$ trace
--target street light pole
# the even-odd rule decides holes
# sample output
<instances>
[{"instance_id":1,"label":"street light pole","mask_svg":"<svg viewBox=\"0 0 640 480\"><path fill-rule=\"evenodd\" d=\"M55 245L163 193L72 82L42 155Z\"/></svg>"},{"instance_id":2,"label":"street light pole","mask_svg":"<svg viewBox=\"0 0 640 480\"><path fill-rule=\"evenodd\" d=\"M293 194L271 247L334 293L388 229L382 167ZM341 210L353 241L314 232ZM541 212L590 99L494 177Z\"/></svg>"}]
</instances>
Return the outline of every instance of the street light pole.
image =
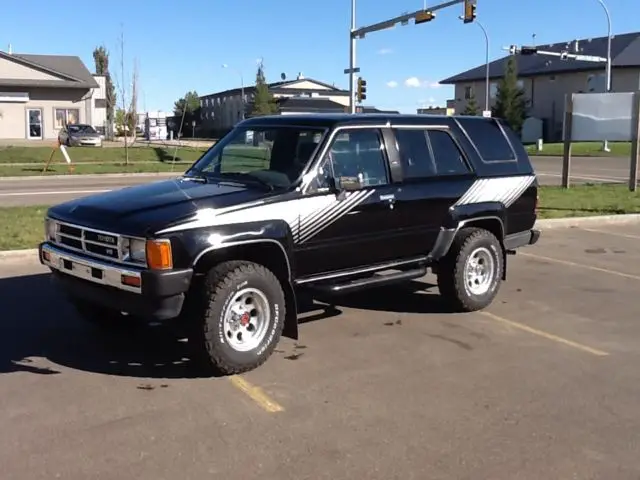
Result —
<instances>
[{"instance_id":1,"label":"street light pole","mask_svg":"<svg viewBox=\"0 0 640 480\"><path fill-rule=\"evenodd\" d=\"M603 0L597 0L602 7L605 13L607 20L608 31L607 50L606 75L606 91L608 94L611 90L612 77L611 54L611 39L612 33L611 18L610 13L606 5ZM609 141L605 140L603 148L604 151L610 151L608 146L608 142Z\"/></svg>"},{"instance_id":2,"label":"street light pole","mask_svg":"<svg viewBox=\"0 0 640 480\"><path fill-rule=\"evenodd\" d=\"M490 106L489 99L490 95L489 74L489 37L487 32L484 26L476 18L476 24L480 27L484 34L485 38L485 47L486 51L485 58L486 63L485 84L485 110L486 112L490 111Z\"/></svg>"},{"instance_id":3,"label":"street light pole","mask_svg":"<svg viewBox=\"0 0 640 480\"><path fill-rule=\"evenodd\" d=\"M245 101L244 84L243 75L241 71L234 69L233 70L240 76L241 86L241 120L245 120ZM224 64L223 63L222 68L229 68L228 64Z\"/></svg>"},{"instance_id":4,"label":"street light pole","mask_svg":"<svg viewBox=\"0 0 640 480\"><path fill-rule=\"evenodd\" d=\"M486 29L480 21L476 19L475 23L479 26L483 33L485 38L485 111L490 111L490 105L489 101L490 93L489 77L490 72L489 65L489 38L488 33ZM459 19L463 20L465 18L463 16L459 16Z\"/></svg>"},{"instance_id":5,"label":"street light pole","mask_svg":"<svg viewBox=\"0 0 640 480\"><path fill-rule=\"evenodd\" d=\"M349 79L349 90L350 94L349 105L350 113L355 115L355 74L356 52L356 39L353 34L356 28L356 0L351 0L351 18L350 41L350 56Z\"/></svg>"}]
</instances>

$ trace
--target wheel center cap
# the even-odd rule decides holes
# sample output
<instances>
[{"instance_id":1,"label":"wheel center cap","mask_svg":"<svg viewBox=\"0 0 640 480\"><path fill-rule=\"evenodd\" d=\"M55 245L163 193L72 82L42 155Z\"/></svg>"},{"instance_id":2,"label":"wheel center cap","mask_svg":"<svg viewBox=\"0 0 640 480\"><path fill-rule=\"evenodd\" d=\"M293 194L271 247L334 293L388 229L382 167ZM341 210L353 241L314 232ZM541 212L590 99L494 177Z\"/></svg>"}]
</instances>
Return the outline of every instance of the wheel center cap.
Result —
<instances>
[{"instance_id":1,"label":"wheel center cap","mask_svg":"<svg viewBox=\"0 0 640 480\"><path fill-rule=\"evenodd\" d=\"M242 315L240 318L240 324L243 326L249 325L250 317L249 313L246 312L242 314Z\"/></svg>"}]
</instances>

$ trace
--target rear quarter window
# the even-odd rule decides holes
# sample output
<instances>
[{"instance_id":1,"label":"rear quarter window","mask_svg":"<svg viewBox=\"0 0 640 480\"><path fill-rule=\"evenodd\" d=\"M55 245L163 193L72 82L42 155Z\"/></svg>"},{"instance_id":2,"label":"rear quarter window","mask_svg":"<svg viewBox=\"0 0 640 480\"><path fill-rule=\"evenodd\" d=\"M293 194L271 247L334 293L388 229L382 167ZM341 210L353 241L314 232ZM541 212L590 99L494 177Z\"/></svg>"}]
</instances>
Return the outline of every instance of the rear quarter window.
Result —
<instances>
[{"instance_id":1,"label":"rear quarter window","mask_svg":"<svg viewBox=\"0 0 640 480\"><path fill-rule=\"evenodd\" d=\"M477 150L483 161L488 163L497 162L516 162L517 160L515 153L508 140L495 119L485 120L473 119L473 120L465 122L462 125Z\"/></svg>"}]
</instances>

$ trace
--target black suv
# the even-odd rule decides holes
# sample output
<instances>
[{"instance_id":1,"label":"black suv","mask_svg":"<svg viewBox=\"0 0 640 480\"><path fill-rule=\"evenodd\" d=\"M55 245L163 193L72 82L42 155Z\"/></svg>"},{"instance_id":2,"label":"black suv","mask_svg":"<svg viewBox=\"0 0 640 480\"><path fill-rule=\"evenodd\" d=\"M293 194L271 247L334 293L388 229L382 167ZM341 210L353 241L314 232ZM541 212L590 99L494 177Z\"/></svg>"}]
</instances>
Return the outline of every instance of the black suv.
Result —
<instances>
[{"instance_id":1,"label":"black suv","mask_svg":"<svg viewBox=\"0 0 640 480\"><path fill-rule=\"evenodd\" d=\"M436 274L440 293L456 311L475 311L491 304L505 275L507 254L539 240L539 231L533 229L536 218L538 185L532 165L519 139L501 120L483 117L363 114L318 114L258 117L243 121L213 146L180 177L86 197L50 207L45 222L46 239L40 246L40 261L48 266L72 303L86 319L100 323L175 320L188 327L189 340L207 366L227 375L257 368L270 356L283 333L297 339L297 307L302 294L336 294L423 277L429 269Z\"/></svg>"}]
</instances>

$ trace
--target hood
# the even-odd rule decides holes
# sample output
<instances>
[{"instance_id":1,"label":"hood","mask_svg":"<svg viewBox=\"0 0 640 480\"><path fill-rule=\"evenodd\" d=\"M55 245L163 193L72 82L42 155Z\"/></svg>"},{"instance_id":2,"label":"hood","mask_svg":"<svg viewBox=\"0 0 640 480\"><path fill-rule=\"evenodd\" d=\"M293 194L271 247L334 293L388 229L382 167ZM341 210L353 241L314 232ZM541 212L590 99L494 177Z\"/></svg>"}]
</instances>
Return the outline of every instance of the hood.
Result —
<instances>
[{"instance_id":1,"label":"hood","mask_svg":"<svg viewBox=\"0 0 640 480\"><path fill-rule=\"evenodd\" d=\"M196 211L203 208L222 208L265 198L274 194L259 187L248 187L241 184L222 182L213 182L205 183L179 178L138 185L80 198L54 206L49 211L50 215L60 220L83 225L92 228L132 235L144 235L151 231L156 231L168 224L191 215Z\"/></svg>"}]
</instances>

